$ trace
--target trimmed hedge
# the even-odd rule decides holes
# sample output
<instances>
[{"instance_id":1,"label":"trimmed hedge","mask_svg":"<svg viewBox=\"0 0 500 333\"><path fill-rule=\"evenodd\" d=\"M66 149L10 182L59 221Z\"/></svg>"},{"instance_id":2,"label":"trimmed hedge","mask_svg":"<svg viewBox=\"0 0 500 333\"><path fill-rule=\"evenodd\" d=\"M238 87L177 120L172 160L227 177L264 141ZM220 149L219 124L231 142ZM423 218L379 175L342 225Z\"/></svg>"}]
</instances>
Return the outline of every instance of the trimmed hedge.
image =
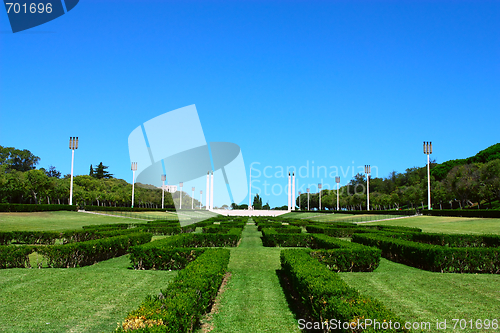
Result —
<instances>
[{"instance_id":1,"label":"trimmed hedge","mask_svg":"<svg viewBox=\"0 0 500 333\"><path fill-rule=\"evenodd\" d=\"M29 268L31 267L29 259L29 255L35 250L34 246L25 245L21 246L5 245L0 247L0 268Z\"/></svg>"},{"instance_id":2,"label":"trimmed hedge","mask_svg":"<svg viewBox=\"0 0 500 333\"><path fill-rule=\"evenodd\" d=\"M159 296L148 296L142 303L137 310L131 312L115 332L125 332L131 330L135 332L147 332L178 333L191 332L198 321L209 309L215 298L226 273L230 255L230 251L226 249L208 249L194 261L181 270L176 277Z\"/></svg>"},{"instance_id":3,"label":"trimmed hedge","mask_svg":"<svg viewBox=\"0 0 500 333\"><path fill-rule=\"evenodd\" d=\"M123 255L127 253L130 246L142 244L150 242L152 235L147 233L136 233L134 234L112 237L62 245L42 246L36 247L36 251L47 258L49 267L63 268L76 267L80 267L94 264L94 263Z\"/></svg>"},{"instance_id":4,"label":"trimmed hedge","mask_svg":"<svg viewBox=\"0 0 500 333\"><path fill-rule=\"evenodd\" d=\"M140 246L134 246L130 248L130 259L135 269L142 270L179 270L185 268L187 264L193 261L207 250L204 248L173 248L167 245L159 245L158 242L153 242Z\"/></svg>"},{"instance_id":5,"label":"trimmed hedge","mask_svg":"<svg viewBox=\"0 0 500 333\"><path fill-rule=\"evenodd\" d=\"M13 242L21 244L41 244L50 245L54 244L56 239L61 238L61 234L58 232L36 231L13 231L11 232L0 232L0 245L7 245L13 243Z\"/></svg>"},{"instance_id":6,"label":"trimmed hedge","mask_svg":"<svg viewBox=\"0 0 500 333\"><path fill-rule=\"evenodd\" d=\"M368 319L376 320L380 323L386 321L403 323L397 316L383 306L379 301L360 295L358 291L350 287L335 273L329 270L315 259L310 256L306 250L290 249L281 251L281 264L283 272L288 278L292 288L299 294L302 304L316 321L323 323L335 320L345 323L355 323L359 320ZM342 330L352 332L375 332L374 327L365 327L366 329ZM388 329L384 332L406 332L402 329Z\"/></svg>"},{"instance_id":7,"label":"trimmed hedge","mask_svg":"<svg viewBox=\"0 0 500 333\"><path fill-rule=\"evenodd\" d=\"M77 211L78 207L75 205L67 205L45 204L0 204L0 212L31 212L54 211Z\"/></svg>"},{"instance_id":8,"label":"trimmed hedge","mask_svg":"<svg viewBox=\"0 0 500 333\"><path fill-rule=\"evenodd\" d=\"M88 211L121 211L136 212L157 211L176 211L175 206L167 206L166 205L164 209L158 208L154 208L128 207L124 207L102 206L95 206L90 205L86 206L83 206L82 209Z\"/></svg>"},{"instance_id":9,"label":"trimmed hedge","mask_svg":"<svg viewBox=\"0 0 500 333\"><path fill-rule=\"evenodd\" d=\"M468 217L491 218L500 218L500 210L489 210L469 209L461 210L422 210L422 215L437 216L447 216Z\"/></svg>"},{"instance_id":10,"label":"trimmed hedge","mask_svg":"<svg viewBox=\"0 0 500 333\"><path fill-rule=\"evenodd\" d=\"M177 235L156 241L152 243L162 247L168 247L172 248L177 247L191 247L195 248L202 247L224 247L229 246L233 247L237 245L241 237L242 230L238 228L231 228L227 234L209 233L193 234L195 233Z\"/></svg>"},{"instance_id":11,"label":"trimmed hedge","mask_svg":"<svg viewBox=\"0 0 500 333\"><path fill-rule=\"evenodd\" d=\"M352 241L365 245L377 247L382 250L382 256L390 260L418 268L430 271L462 273L481 273L500 274L500 247L449 247L415 242L399 238L394 238L381 234L353 234Z\"/></svg>"}]
</instances>

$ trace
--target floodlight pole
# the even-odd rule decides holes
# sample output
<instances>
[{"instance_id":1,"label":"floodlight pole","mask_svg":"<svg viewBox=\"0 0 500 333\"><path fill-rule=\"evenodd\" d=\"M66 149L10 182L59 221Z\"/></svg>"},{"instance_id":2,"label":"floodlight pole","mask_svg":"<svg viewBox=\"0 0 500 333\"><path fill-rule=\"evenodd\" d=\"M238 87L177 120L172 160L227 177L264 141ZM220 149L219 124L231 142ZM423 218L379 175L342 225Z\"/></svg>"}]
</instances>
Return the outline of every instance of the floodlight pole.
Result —
<instances>
[{"instance_id":1,"label":"floodlight pole","mask_svg":"<svg viewBox=\"0 0 500 333\"><path fill-rule=\"evenodd\" d=\"M300 190L298 193L299 197L298 195L299 201L299 212L301 209L301 204L300 206L301 200L301 194L302 194Z\"/></svg>"},{"instance_id":2,"label":"floodlight pole","mask_svg":"<svg viewBox=\"0 0 500 333\"><path fill-rule=\"evenodd\" d=\"M288 173L288 186L287 190L288 198L288 211L291 211L291 175L289 171Z\"/></svg>"},{"instance_id":3,"label":"floodlight pole","mask_svg":"<svg viewBox=\"0 0 500 333\"><path fill-rule=\"evenodd\" d=\"M194 210L194 197L195 187L192 187L192 208L190 209Z\"/></svg>"},{"instance_id":4,"label":"floodlight pole","mask_svg":"<svg viewBox=\"0 0 500 333\"><path fill-rule=\"evenodd\" d=\"M248 210L251 210L251 192L252 186L251 173L252 169L250 166L249 177L249 199Z\"/></svg>"},{"instance_id":5,"label":"floodlight pole","mask_svg":"<svg viewBox=\"0 0 500 333\"><path fill-rule=\"evenodd\" d=\"M310 189L308 188L306 189L307 193L308 210L307 208L308 212L310 209L310 204L309 206L310 198Z\"/></svg>"},{"instance_id":6,"label":"floodlight pole","mask_svg":"<svg viewBox=\"0 0 500 333\"><path fill-rule=\"evenodd\" d=\"M367 208L368 212L370 210L370 206L369 195L370 194L369 189L369 181L371 170L371 166L369 165L365 165L365 173L367 176Z\"/></svg>"},{"instance_id":7,"label":"floodlight pole","mask_svg":"<svg viewBox=\"0 0 500 333\"><path fill-rule=\"evenodd\" d=\"M337 211L339 211L339 189L340 177L336 177L335 180L337 184Z\"/></svg>"},{"instance_id":8,"label":"floodlight pole","mask_svg":"<svg viewBox=\"0 0 500 333\"><path fill-rule=\"evenodd\" d=\"M162 185L162 209L164 209L164 193L165 187L166 175L161 175Z\"/></svg>"},{"instance_id":9,"label":"floodlight pole","mask_svg":"<svg viewBox=\"0 0 500 333\"><path fill-rule=\"evenodd\" d=\"M73 193L73 181L74 161L74 153L75 149L78 149L78 137L70 137L69 145L69 149L73 150L72 151L71 173L70 190L70 194L69 205L72 205Z\"/></svg>"},{"instance_id":10,"label":"floodlight pole","mask_svg":"<svg viewBox=\"0 0 500 333\"><path fill-rule=\"evenodd\" d=\"M322 184L320 183L318 184L319 198L319 211L321 211L321 194Z\"/></svg>"},{"instance_id":11,"label":"floodlight pole","mask_svg":"<svg viewBox=\"0 0 500 333\"><path fill-rule=\"evenodd\" d=\"M292 210L294 211L296 206L295 201L295 172L293 172L292 175L292 198L291 202L292 206Z\"/></svg>"},{"instance_id":12,"label":"floodlight pole","mask_svg":"<svg viewBox=\"0 0 500 333\"><path fill-rule=\"evenodd\" d=\"M431 210L432 210L431 201L430 182L430 154L432 154L432 142L424 142L423 146L424 152L427 156L427 163L428 183L428 209Z\"/></svg>"},{"instance_id":13,"label":"floodlight pole","mask_svg":"<svg viewBox=\"0 0 500 333\"><path fill-rule=\"evenodd\" d=\"M181 182L179 183L180 191L180 205L179 209L182 209L182 192L183 182Z\"/></svg>"},{"instance_id":14,"label":"floodlight pole","mask_svg":"<svg viewBox=\"0 0 500 333\"><path fill-rule=\"evenodd\" d=\"M133 170L133 177L132 186L133 184L132 193L132 202L131 206L133 209L134 205L134 199L135 181L135 173L137 169L137 162L132 162L131 167L132 172Z\"/></svg>"},{"instance_id":15,"label":"floodlight pole","mask_svg":"<svg viewBox=\"0 0 500 333\"><path fill-rule=\"evenodd\" d=\"M210 197L210 209L213 210L214 196L214 174L212 170L211 178L211 182Z\"/></svg>"},{"instance_id":16,"label":"floodlight pole","mask_svg":"<svg viewBox=\"0 0 500 333\"><path fill-rule=\"evenodd\" d=\"M202 196L203 192L204 191L200 190L200 210L202 207Z\"/></svg>"},{"instance_id":17,"label":"floodlight pole","mask_svg":"<svg viewBox=\"0 0 500 333\"><path fill-rule=\"evenodd\" d=\"M210 206L210 183L210 171L207 172L206 190L206 210L209 210Z\"/></svg>"}]
</instances>

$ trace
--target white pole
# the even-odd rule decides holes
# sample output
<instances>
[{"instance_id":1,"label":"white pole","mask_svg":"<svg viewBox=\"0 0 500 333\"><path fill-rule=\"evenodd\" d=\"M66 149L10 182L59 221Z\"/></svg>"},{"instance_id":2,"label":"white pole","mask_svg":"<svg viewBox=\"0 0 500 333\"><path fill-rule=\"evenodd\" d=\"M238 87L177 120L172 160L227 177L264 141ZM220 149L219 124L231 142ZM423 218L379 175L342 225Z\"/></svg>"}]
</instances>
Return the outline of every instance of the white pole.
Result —
<instances>
[{"instance_id":1,"label":"white pole","mask_svg":"<svg viewBox=\"0 0 500 333\"><path fill-rule=\"evenodd\" d=\"M291 176L289 171L288 173L288 211L292 210L291 209Z\"/></svg>"},{"instance_id":2,"label":"white pole","mask_svg":"<svg viewBox=\"0 0 500 333\"><path fill-rule=\"evenodd\" d=\"M339 189L340 177L336 177L337 187L337 211L339 211Z\"/></svg>"},{"instance_id":3,"label":"white pole","mask_svg":"<svg viewBox=\"0 0 500 333\"><path fill-rule=\"evenodd\" d=\"M292 209L294 212L296 205L295 200L296 202L295 191L295 174L293 171L292 188Z\"/></svg>"},{"instance_id":4,"label":"white pole","mask_svg":"<svg viewBox=\"0 0 500 333\"><path fill-rule=\"evenodd\" d=\"M213 170L211 176L211 181L210 204L210 209L213 210L214 196L213 192L214 190L214 179Z\"/></svg>"},{"instance_id":5,"label":"white pole","mask_svg":"<svg viewBox=\"0 0 500 333\"><path fill-rule=\"evenodd\" d=\"M194 210L194 195L195 187L192 187L192 210Z\"/></svg>"},{"instance_id":6,"label":"white pole","mask_svg":"<svg viewBox=\"0 0 500 333\"><path fill-rule=\"evenodd\" d=\"M178 209L182 209L182 192L183 182L180 182L179 186L180 188L180 192L179 196L180 202L180 208Z\"/></svg>"},{"instance_id":7,"label":"white pole","mask_svg":"<svg viewBox=\"0 0 500 333\"><path fill-rule=\"evenodd\" d=\"M249 182L249 199L248 210L251 210L252 203L251 202L251 190L252 186L251 173L251 169L250 167L249 177L250 181Z\"/></svg>"},{"instance_id":8,"label":"white pole","mask_svg":"<svg viewBox=\"0 0 500 333\"><path fill-rule=\"evenodd\" d=\"M206 210L209 210L209 206L210 204L209 200L210 194L210 184L209 186L210 178L210 173L208 170L207 174L206 191Z\"/></svg>"},{"instance_id":9,"label":"white pole","mask_svg":"<svg viewBox=\"0 0 500 333\"><path fill-rule=\"evenodd\" d=\"M74 161L74 149L72 149L72 157L71 170L71 174L70 191L70 203L68 204L72 205L73 189L73 179Z\"/></svg>"},{"instance_id":10,"label":"white pole","mask_svg":"<svg viewBox=\"0 0 500 333\"><path fill-rule=\"evenodd\" d=\"M321 212L321 194L322 184L318 184L319 198L319 209Z\"/></svg>"},{"instance_id":11,"label":"white pole","mask_svg":"<svg viewBox=\"0 0 500 333\"><path fill-rule=\"evenodd\" d=\"M308 204L308 210L307 208L308 212L310 209L309 200L310 196L309 198L310 194L310 190L311 189L307 188L307 192Z\"/></svg>"},{"instance_id":12,"label":"white pole","mask_svg":"<svg viewBox=\"0 0 500 333\"><path fill-rule=\"evenodd\" d=\"M162 183L162 209L164 209L164 195L165 185L166 175L162 175L161 177Z\"/></svg>"},{"instance_id":13,"label":"white pole","mask_svg":"<svg viewBox=\"0 0 500 333\"><path fill-rule=\"evenodd\" d=\"M131 206L133 209L134 205L134 198L135 182L135 170L133 170L133 179L132 183L133 187L132 192L132 204Z\"/></svg>"},{"instance_id":14,"label":"white pole","mask_svg":"<svg viewBox=\"0 0 500 333\"><path fill-rule=\"evenodd\" d=\"M367 209L369 212L370 208L370 200L369 194L370 196L369 185L369 181L371 170L371 166L369 165L366 166L367 176Z\"/></svg>"},{"instance_id":15,"label":"white pole","mask_svg":"<svg viewBox=\"0 0 500 333\"><path fill-rule=\"evenodd\" d=\"M298 192L299 204L299 212L301 209L301 191Z\"/></svg>"},{"instance_id":16,"label":"white pole","mask_svg":"<svg viewBox=\"0 0 500 333\"><path fill-rule=\"evenodd\" d=\"M200 190L200 210L202 207L202 196L203 192L204 191Z\"/></svg>"}]
</instances>

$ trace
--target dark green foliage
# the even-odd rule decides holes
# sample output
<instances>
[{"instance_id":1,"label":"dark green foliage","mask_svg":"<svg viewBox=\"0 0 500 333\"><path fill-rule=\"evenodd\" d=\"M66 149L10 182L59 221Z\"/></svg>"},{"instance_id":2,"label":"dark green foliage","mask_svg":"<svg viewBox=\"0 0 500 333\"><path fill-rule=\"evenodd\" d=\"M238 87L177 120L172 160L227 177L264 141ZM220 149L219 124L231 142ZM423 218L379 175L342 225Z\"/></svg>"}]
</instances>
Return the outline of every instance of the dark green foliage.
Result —
<instances>
[{"instance_id":1,"label":"dark green foliage","mask_svg":"<svg viewBox=\"0 0 500 333\"><path fill-rule=\"evenodd\" d=\"M283 272L288 278L293 289L299 294L303 306L307 308L315 321L323 322L335 319L345 322L355 322L359 319L365 318L376 319L380 322L386 321L399 322L403 322L391 312L384 307L380 302L361 295L354 289L350 287L335 273L331 271L317 260L311 257L307 250L281 250L281 263ZM367 328L362 332L374 332L374 328ZM386 332L395 332L404 330L383 330Z\"/></svg>"},{"instance_id":2,"label":"dark green foliage","mask_svg":"<svg viewBox=\"0 0 500 333\"><path fill-rule=\"evenodd\" d=\"M212 233L192 234L185 234L177 235L167 238L155 241L154 244L158 244L159 246L172 248L177 247L191 247L195 248L202 247L216 247L237 246L240 239L242 230L238 228L232 228L225 234Z\"/></svg>"},{"instance_id":3,"label":"dark green foliage","mask_svg":"<svg viewBox=\"0 0 500 333\"><path fill-rule=\"evenodd\" d=\"M56 239L61 238L61 234L58 232L36 231L15 231L11 232L0 232L0 245L6 245L11 243L26 244L44 244L49 245L54 244Z\"/></svg>"},{"instance_id":4,"label":"dark green foliage","mask_svg":"<svg viewBox=\"0 0 500 333\"><path fill-rule=\"evenodd\" d=\"M139 246L130 247L130 259L135 269L169 270L179 270L184 268L189 263L205 252L206 248L173 248L165 244L162 245L157 242L153 242Z\"/></svg>"},{"instance_id":5,"label":"dark green foliage","mask_svg":"<svg viewBox=\"0 0 500 333\"><path fill-rule=\"evenodd\" d=\"M31 212L54 211L77 211L78 207L74 205L39 204L0 204L0 212Z\"/></svg>"},{"instance_id":6,"label":"dark green foliage","mask_svg":"<svg viewBox=\"0 0 500 333\"><path fill-rule=\"evenodd\" d=\"M209 249L195 260L186 266L159 296L148 296L138 309L130 313L122 324L115 332L124 332L130 329L135 329L134 332L165 332L178 333L191 332L202 315L206 313L216 296L227 269L230 253L228 249Z\"/></svg>"},{"instance_id":7,"label":"dark green foliage","mask_svg":"<svg viewBox=\"0 0 500 333\"><path fill-rule=\"evenodd\" d=\"M89 211L130 211L134 212L139 211L139 212L152 211L175 211L175 206L173 205L164 205L165 209L157 208L152 208L128 207L124 207L102 206L94 206L88 205L83 207L84 210Z\"/></svg>"},{"instance_id":8,"label":"dark green foliage","mask_svg":"<svg viewBox=\"0 0 500 333\"><path fill-rule=\"evenodd\" d=\"M438 216L448 216L469 217L492 218L500 218L500 210L487 210L471 209L449 210L439 210L433 209L435 210L422 210L423 215Z\"/></svg>"},{"instance_id":9,"label":"dark green foliage","mask_svg":"<svg viewBox=\"0 0 500 333\"><path fill-rule=\"evenodd\" d=\"M23 150L16 149L13 147L6 147L0 146L0 165L6 165L8 170L16 170L22 172L28 171L36 168L40 158L31 153L30 151L25 149Z\"/></svg>"},{"instance_id":10,"label":"dark green foliage","mask_svg":"<svg viewBox=\"0 0 500 333\"><path fill-rule=\"evenodd\" d=\"M6 246L0 246L0 268L30 268L29 256L35 249L35 247L26 245L20 246L8 245Z\"/></svg>"},{"instance_id":11,"label":"dark green foliage","mask_svg":"<svg viewBox=\"0 0 500 333\"><path fill-rule=\"evenodd\" d=\"M151 240L152 235L147 233L137 233L135 234L125 235L82 242L72 243L62 245L42 246L36 248L38 253L47 257L49 267L63 268L78 267L90 265L100 261L123 255L128 252L129 247L132 246L146 243Z\"/></svg>"},{"instance_id":12,"label":"dark green foliage","mask_svg":"<svg viewBox=\"0 0 500 333\"><path fill-rule=\"evenodd\" d=\"M483 273L500 274L500 247L451 247L421 243L401 238L413 238L412 234L404 235L396 234L392 235L399 238L394 238L381 234L353 234L352 241L365 245L377 247L382 250L382 256L390 260L429 271L467 273ZM494 244L499 241L497 236L477 236L482 238L482 243ZM423 236L423 234L417 234L420 239L427 237L438 239L440 236ZM463 244L471 244L469 237ZM459 239L454 239L452 245L457 243ZM454 238L447 234L448 241Z\"/></svg>"}]
</instances>

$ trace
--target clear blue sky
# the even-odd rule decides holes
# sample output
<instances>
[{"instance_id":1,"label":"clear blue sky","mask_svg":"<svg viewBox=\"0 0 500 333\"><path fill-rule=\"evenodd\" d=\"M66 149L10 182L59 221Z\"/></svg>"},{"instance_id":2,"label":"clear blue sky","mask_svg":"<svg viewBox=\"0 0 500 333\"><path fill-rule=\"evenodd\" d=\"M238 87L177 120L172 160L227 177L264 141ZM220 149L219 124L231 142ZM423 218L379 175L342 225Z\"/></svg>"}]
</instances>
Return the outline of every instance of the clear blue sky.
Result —
<instances>
[{"instance_id":1,"label":"clear blue sky","mask_svg":"<svg viewBox=\"0 0 500 333\"><path fill-rule=\"evenodd\" d=\"M192 104L196 105L207 141L228 141L240 145L248 172L251 163L262 172L266 165L271 178L260 177L260 188L264 192L263 183L286 185L287 179L275 175L280 167L309 165L309 175L298 184L335 183L331 177L312 177L312 166L336 167L345 173L348 167L370 164L383 178L393 170L402 172L409 167L426 165L421 142L432 141L437 162L470 156L499 141L500 105L500 1L127 1L104 1L82 0L72 11L44 25L16 34L11 33L6 12L0 14L0 145L28 149L41 158L40 167L54 166L64 174L70 173L71 155L68 144L69 136L80 136L80 146L75 155L75 174L88 174L90 164L104 163L116 177L132 181L127 138L132 130L149 119L171 110ZM286 194L262 195L271 206L286 205ZM342 185L352 178L350 174L342 177Z\"/></svg>"}]
</instances>

